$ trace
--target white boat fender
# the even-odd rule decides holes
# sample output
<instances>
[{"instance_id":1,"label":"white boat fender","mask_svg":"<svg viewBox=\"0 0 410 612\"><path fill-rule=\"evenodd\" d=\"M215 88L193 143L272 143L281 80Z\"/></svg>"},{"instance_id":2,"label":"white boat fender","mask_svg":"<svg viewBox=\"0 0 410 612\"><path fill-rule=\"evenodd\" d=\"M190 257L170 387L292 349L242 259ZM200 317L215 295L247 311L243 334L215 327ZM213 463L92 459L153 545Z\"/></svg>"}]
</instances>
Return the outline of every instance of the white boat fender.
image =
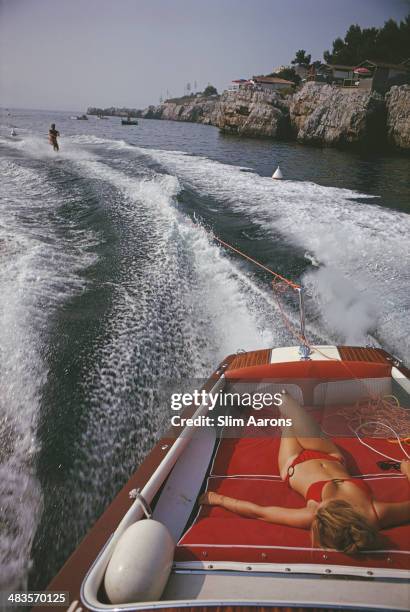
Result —
<instances>
[{"instance_id":1,"label":"white boat fender","mask_svg":"<svg viewBox=\"0 0 410 612\"><path fill-rule=\"evenodd\" d=\"M272 176L272 179L276 179L280 180L283 179L283 175L281 171L279 164L276 169Z\"/></svg>"},{"instance_id":2,"label":"white boat fender","mask_svg":"<svg viewBox=\"0 0 410 612\"><path fill-rule=\"evenodd\" d=\"M173 562L175 545L173 539L168 530L162 523L152 519L142 519L128 527L121 537L116 545L105 574L104 584L107 595L112 604L122 604L147 601L156 601L160 599L170 574Z\"/></svg>"}]
</instances>

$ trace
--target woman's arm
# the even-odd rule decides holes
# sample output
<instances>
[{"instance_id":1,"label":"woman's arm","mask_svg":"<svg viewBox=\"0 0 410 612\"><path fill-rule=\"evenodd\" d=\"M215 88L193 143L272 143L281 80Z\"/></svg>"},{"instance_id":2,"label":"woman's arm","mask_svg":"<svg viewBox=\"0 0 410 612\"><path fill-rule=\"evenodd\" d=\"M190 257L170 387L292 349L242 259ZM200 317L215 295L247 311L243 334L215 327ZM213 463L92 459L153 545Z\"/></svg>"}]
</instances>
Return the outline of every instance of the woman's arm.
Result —
<instances>
[{"instance_id":1,"label":"woman's arm","mask_svg":"<svg viewBox=\"0 0 410 612\"><path fill-rule=\"evenodd\" d=\"M376 502L376 510L379 517L380 527L385 528L396 526L410 522L410 500L403 502ZM408 483L410 480L410 460L402 460L400 467L401 472L407 477Z\"/></svg>"},{"instance_id":2,"label":"woman's arm","mask_svg":"<svg viewBox=\"0 0 410 612\"><path fill-rule=\"evenodd\" d=\"M205 505L218 506L245 517L257 519L272 523L307 529L310 528L314 515L312 510L306 507L297 509L274 506L261 506L254 503L225 496L212 492L208 492L201 496L199 503Z\"/></svg>"},{"instance_id":3,"label":"woman's arm","mask_svg":"<svg viewBox=\"0 0 410 612\"><path fill-rule=\"evenodd\" d=\"M379 520L379 524L381 528L387 528L401 525L410 522L410 501L403 502L376 502L376 509Z\"/></svg>"}]
</instances>

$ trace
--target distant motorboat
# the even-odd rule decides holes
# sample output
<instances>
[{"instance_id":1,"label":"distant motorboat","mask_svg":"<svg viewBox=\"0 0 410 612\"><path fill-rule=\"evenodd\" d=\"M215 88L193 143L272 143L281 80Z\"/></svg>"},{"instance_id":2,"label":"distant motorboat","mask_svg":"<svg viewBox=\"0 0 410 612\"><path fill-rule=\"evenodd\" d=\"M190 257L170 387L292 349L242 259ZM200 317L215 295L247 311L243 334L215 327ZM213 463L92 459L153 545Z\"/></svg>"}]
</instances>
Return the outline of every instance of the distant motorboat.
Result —
<instances>
[{"instance_id":1,"label":"distant motorboat","mask_svg":"<svg viewBox=\"0 0 410 612\"><path fill-rule=\"evenodd\" d=\"M11 131L11 136L13 137L17 136L17 133L15 129L13 128Z\"/></svg>"},{"instance_id":2,"label":"distant motorboat","mask_svg":"<svg viewBox=\"0 0 410 612\"><path fill-rule=\"evenodd\" d=\"M138 125L138 120L136 119L131 119L131 117L126 118L128 119L122 119L121 122L122 125Z\"/></svg>"},{"instance_id":3,"label":"distant motorboat","mask_svg":"<svg viewBox=\"0 0 410 612\"><path fill-rule=\"evenodd\" d=\"M80 116L71 117L77 120L88 120L88 119L87 115L83 114L84 115L78 115Z\"/></svg>"}]
</instances>

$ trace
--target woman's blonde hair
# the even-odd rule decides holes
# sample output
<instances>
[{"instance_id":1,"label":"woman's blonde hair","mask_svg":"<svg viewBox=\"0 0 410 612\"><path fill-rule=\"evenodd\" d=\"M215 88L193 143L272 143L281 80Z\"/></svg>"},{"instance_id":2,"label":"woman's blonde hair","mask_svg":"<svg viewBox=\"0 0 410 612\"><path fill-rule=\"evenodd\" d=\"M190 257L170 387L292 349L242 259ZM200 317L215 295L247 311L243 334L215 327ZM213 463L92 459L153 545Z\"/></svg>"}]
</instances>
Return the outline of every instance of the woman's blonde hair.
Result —
<instances>
[{"instance_id":1,"label":"woman's blonde hair","mask_svg":"<svg viewBox=\"0 0 410 612\"><path fill-rule=\"evenodd\" d=\"M313 543L323 548L332 548L350 555L354 554L362 550L371 550L377 547L379 542L378 531L359 513L347 502L343 500L332 500L318 510L312 524L312 535Z\"/></svg>"}]
</instances>

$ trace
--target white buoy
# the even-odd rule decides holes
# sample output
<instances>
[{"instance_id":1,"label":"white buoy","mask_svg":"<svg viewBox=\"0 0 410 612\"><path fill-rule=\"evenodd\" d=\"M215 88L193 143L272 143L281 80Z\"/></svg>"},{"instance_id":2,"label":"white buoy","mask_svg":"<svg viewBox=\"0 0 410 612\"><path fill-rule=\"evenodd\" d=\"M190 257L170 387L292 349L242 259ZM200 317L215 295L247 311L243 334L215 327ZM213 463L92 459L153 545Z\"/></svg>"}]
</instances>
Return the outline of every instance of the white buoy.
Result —
<instances>
[{"instance_id":1,"label":"white buoy","mask_svg":"<svg viewBox=\"0 0 410 612\"><path fill-rule=\"evenodd\" d=\"M272 176L272 179L276 179L279 180L283 179L283 175L280 169L280 168L279 164L277 168L275 171Z\"/></svg>"}]
</instances>

